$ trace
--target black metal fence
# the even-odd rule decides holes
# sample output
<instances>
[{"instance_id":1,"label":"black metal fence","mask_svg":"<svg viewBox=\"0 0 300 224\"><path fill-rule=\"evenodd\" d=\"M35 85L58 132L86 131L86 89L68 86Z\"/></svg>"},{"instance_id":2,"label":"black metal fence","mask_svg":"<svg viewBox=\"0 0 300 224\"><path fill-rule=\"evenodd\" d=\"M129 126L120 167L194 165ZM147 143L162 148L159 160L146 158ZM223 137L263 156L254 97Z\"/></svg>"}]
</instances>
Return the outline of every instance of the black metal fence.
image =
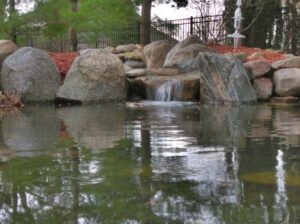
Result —
<instances>
[{"instance_id":1,"label":"black metal fence","mask_svg":"<svg viewBox=\"0 0 300 224\"><path fill-rule=\"evenodd\" d=\"M226 33L224 27L223 20L221 15L217 15L215 16L195 17L191 17L187 19L173 20L166 20L154 21L151 25L151 41L162 40L167 40L173 43L175 43L182 40L191 34L198 34L202 41L206 43L209 39L219 43L224 43L226 37ZM78 44L78 49L95 48L111 46L115 46L123 44L128 44L132 43L136 44L140 43L139 35L140 31L140 23L134 23L123 27L115 26L108 29L96 32L86 31L81 31L77 32ZM42 49L50 51L71 51L71 41L66 34L58 37L46 38L42 35L37 33L33 33L19 37L20 42L19 45L33 46Z\"/></svg>"},{"instance_id":2,"label":"black metal fence","mask_svg":"<svg viewBox=\"0 0 300 224\"><path fill-rule=\"evenodd\" d=\"M257 21L253 24L249 30L245 31L246 39L244 43L247 46L263 48L281 49L294 54L300 54L300 16L294 11L280 9L277 13L267 11L258 17ZM226 37L232 30L232 21L226 21L222 15L213 15L215 16L191 17L186 19L172 20L158 20L151 23L151 41L160 40L164 39L174 43L182 40L191 34L198 34L201 40L205 43L231 44L231 40ZM77 32L78 44L78 50L89 48L102 48L108 46L114 46L132 43L136 44L140 43L139 35L140 31L140 23L136 23L121 27L117 26L96 32L84 31ZM71 51L71 40L65 35L53 38L48 38L36 33L19 37L21 45L32 46L50 51ZM244 24L245 28L248 25Z\"/></svg>"}]
</instances>

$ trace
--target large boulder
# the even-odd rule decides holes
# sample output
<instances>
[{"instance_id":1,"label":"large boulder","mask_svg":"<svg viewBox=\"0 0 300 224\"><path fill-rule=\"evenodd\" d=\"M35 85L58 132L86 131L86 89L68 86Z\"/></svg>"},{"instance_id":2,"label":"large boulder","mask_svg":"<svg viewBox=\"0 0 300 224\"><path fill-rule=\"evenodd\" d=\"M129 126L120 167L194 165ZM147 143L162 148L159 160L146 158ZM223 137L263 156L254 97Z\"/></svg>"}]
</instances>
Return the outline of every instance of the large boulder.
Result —
<instances>
[{"instance_id":1,"label":"large boulder","mask_svg":"<svg viewBox=\"0 0 300 224\"><path fill-rule=\"evenodd\" d=\"M196 70L200 72L201 76L201 100L206 103L226 103L246 103L255 102L257 99L255 91L252 87L246 71L243 65L239 60L234 57L230 55L224 55L215 53L205 52L201 52L196 58L181 64L181 69L185 71L192 71Z\"/></svg>"},{"instance_id":2,"label":"large boulder","mask_svg":"<svg viewBox=\"0 0 300 224\"><path fill-rule=\"evenodd\" d=\"M300 68L288 68L284 69L280 69L274 72L273 81L274 81L275 89L275 93L279 96L300 96Z\"/></svg>"},{"instance_id":3,"label":"large boulder","mask_svg":"<svg viewBox=\"0 0 300 224\"><path fill-rule=\"evenodd\" d=\"M214 50L201 44L201 42L200 38L196 35L191 35L184 40L178 43L171 49L167 55L165 60L164 67L177 67L178 63L181 63L190 59L191 59L195 58L198 54L200 52L204 52L208 51L209 52L213 52Z\"/></svg>"},{"instance_id":4,"label":"large boulder","mask_svg":"<svg viewBox=\"0 0 300 224\"><path fill-rule=\"evenodd\" d=\"M0 40L0 72L1 70L1 66L5 58L11 54L16 50L17 50L17 47L15 43L9 40Z\"/></svg>"},{"instance_id":5,"label":"large boulder","mask_svg":"<svg viewBox=\"0 0 300 224\"><path fill-rule=\"evenodd\" d=\"M253 83L253 88L255 89L257 96L258 99L261 100L267 100L272 96L273 90L273 83L271 79L269 78L264 77L256 79L255 79Z\"/></svg>"},{"instance_id":6,"label":"large boulder","mask_svg":"<svg viewBox=\"0 0 300 224\"><path fill-rule=\"evenodd\" d=\"M273 69L288 68L300 68L300 56L296 57L292 57L285 59L273 62L271 65L271 66Z\"/></svg>"},{"instance_id":7,"label":"large boulder","mask_svg":"<svg viewBox=\"0 0 300 224\"><path fill-rule=\"evenodd\" d=\"M132 85L132 89L138 89L142 97L146 96L146 98L150 100L163 101L192 101L199 100L199 91L200 77L198 72L193 72L174 76L151 76L139 77L129 83ZM141 89L143 89L145 93L141 93Z\"/></svg>"},{"instance_id":8,"label":"large boulder","mask_svg":"<svg viewBox=\"0 0 300 224\"><path fill-rule=\"evenodd\" d=\"M99 49L92 49L84 52L78 57L75 60L67 74L63 86L60 87L56 97L68 100L77 100L84 103L99 102L122 101L126 99L125 74L123 64L117 55L112 54L105 50Z\"/></svg>"},{"instance_id":9,"label":"large boulder","mask_svg":"<svg viewBox=\"0 0 300 224\"><path fill-rule=\"evenodd\" d=\"M143 51L145 58L147 66L147 68L154 69L162 68L164 64L166 57L168 53L171 49L174 46L165 40L159 40L161 41L156 41L144 47L144 51Z\"/></svg>"},{"instance_id":10,"label":"large boulder","mask_svg":"<svg viewBox=\"0 0 300 224\"><path fill-rule=\"evenodd\" d=\"M12 93L20 96L25 101L50 101L55 99L55 96L60 85L60 75L58 70L55 64L48 54L41 50L29 47L25 47L19 49L12 54L6 58L2 65L1 75L1 79L2 85L4 92Z\"/></svg>"}]
</instances>

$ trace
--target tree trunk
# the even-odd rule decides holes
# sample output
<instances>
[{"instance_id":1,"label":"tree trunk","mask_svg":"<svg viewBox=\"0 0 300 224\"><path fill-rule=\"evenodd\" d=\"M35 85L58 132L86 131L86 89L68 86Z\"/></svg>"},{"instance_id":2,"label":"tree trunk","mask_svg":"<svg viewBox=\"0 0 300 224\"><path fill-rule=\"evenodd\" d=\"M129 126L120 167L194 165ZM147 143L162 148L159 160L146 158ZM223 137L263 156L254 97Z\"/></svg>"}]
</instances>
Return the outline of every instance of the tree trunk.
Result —
<instances>
[{"instance_id":1,"label":"tree trunk","mask_svg":"<svg viewBox=\"0 0 300 224\"><path fill-rule=\"evenodd\" d=\"M75 52L77 51L78 43L77 32L73 24L69 29L68 35L70 40L71 40L71 49L74 53ZM72 13L74 13L75 14L78 10L78 0L71 0L72 8Z\"/></svg>"},{"instance_id":2,"label":"tree trunk","mask_svg":"<svg viewBox=\"0 0 300 224\"><path fill-rule=\"evenodd\" d=\"M17 43L17 30L15 24L15 20L14 22L16 14L15 0L9 0L9 15L10 27L9 34L10 40L11 40L15 43Z\"/></svg>"},{"instance_id":3,"label":"tree trunk","mask_svg":"<svg viewBox=\"0 0 300 224\"><path fill-rule=\"evenodd\" d=\"M150 43L151 41L151 8L152 0L143 0L142 5L141 25L140 34L140 44L144 46Z\"/></svg>"}]
</instances>

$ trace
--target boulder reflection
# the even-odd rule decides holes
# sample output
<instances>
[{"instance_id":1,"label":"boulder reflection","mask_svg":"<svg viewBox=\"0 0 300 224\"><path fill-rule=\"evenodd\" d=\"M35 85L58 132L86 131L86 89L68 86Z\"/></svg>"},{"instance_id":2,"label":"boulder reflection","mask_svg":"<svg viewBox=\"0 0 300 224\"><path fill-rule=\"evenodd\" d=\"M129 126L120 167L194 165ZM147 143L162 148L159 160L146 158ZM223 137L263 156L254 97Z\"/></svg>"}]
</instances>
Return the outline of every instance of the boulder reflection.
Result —
<instances>
[{"instance_id":1,"label":"boulder reflection","mask_svg":"<svg viewBox=\"0 0 300 224\"><path fill-rule=\"evenodd\" d=\"M17 115L13 115L5 116L2 120L1 124L3 143L11 149L16 151L18 155L25 156L34 156L38 154L44 153L44 151L51 150L55 147L55 143L57 139L57 135L60 129L60 121L55 110L54 106L45 106L41 107L26 107L22 112Z\"/></svg>"}]
</instances>

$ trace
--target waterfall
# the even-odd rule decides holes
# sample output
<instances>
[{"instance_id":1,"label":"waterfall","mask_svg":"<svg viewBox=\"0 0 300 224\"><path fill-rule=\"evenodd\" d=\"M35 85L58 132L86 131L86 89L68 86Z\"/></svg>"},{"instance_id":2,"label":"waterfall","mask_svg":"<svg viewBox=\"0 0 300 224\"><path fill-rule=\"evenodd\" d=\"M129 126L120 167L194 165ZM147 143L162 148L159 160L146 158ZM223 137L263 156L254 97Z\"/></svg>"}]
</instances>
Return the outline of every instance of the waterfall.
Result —
<instances>
[{"instance_id":1,"label":"waterfall","mask_svg":"<svg viewBox=\"0 0 300 224\"><path fill-rule=\"evenodd\" d=\"M182 82L178 80L172 79L173 80L169 80L164 83L155 90L154 91L154 100L157 101L167 101L178 100L178 97L177 97L182 91Z\"/></svg>"}]
</instances>

